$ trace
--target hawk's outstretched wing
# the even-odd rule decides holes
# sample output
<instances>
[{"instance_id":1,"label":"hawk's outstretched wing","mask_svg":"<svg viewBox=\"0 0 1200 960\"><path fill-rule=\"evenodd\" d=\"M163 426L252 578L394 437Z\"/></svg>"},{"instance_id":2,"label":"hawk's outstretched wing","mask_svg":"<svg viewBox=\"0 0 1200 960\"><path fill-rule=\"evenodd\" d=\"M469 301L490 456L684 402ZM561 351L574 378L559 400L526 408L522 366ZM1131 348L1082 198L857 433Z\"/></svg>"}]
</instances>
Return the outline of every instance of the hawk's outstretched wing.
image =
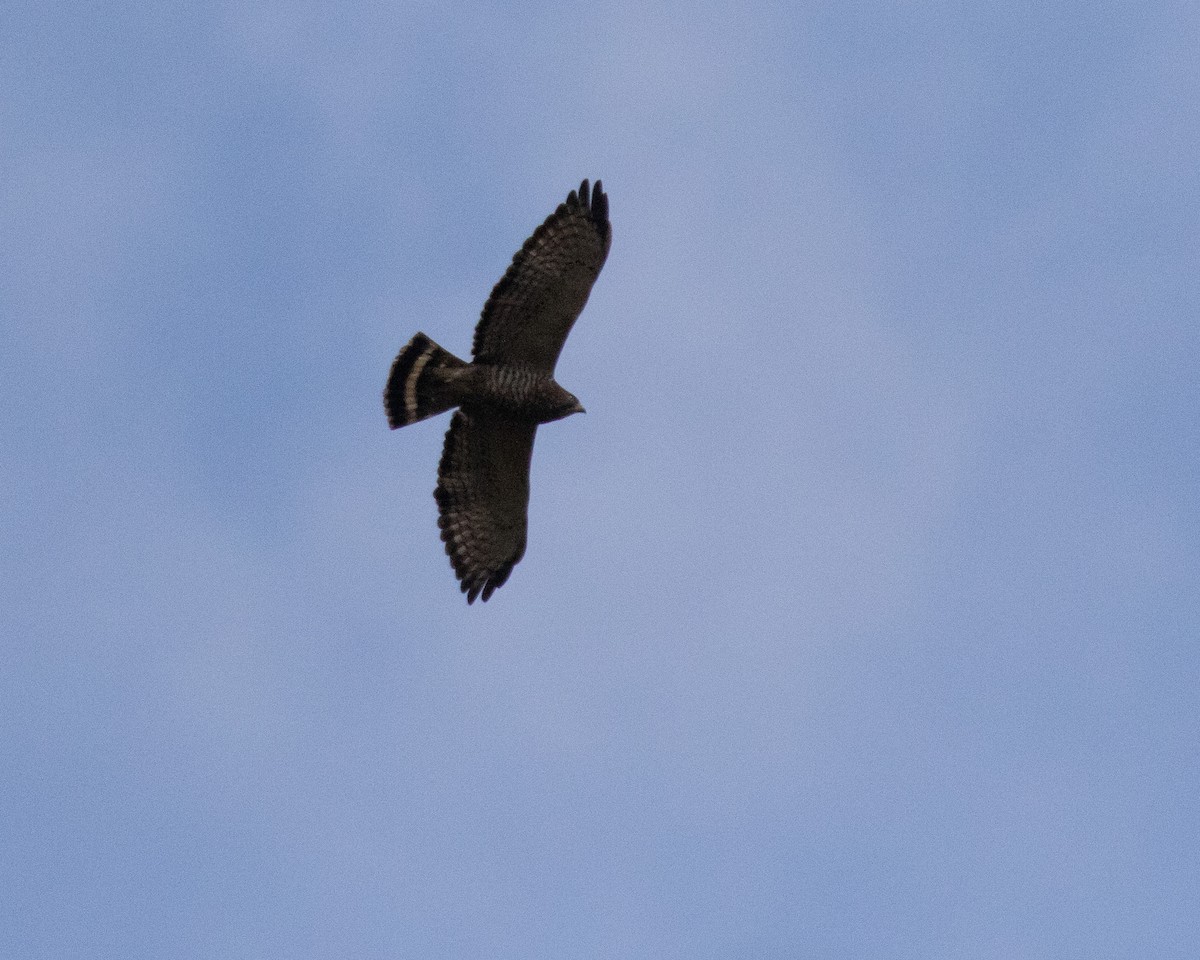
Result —
<instances>
[{"instance_id":1,"label":"hawk's outstretched wing","mask_svg":"<svg viewBox=\"0 0 1200 960\"><path fill-rule=\"evenodd\" d=\"M586 178L527 240L486 302L474 336L473 359L481 363L526 364L540 371L552 373L568 333L586 303L593 284L601 270L611 243L611 229L608 217L608 199L599 180L591 191Z\"/></svg>"},{"instance_id":2,"label":"hawk's outstretched wing","mask_svg":"<svg viewBox=\"0 0 1200 960\"><path fill-rule=\"evenodd\" d=\"M439 527L448 554L469 604L481 595L484 602L505 581L525 551L530 467L536 423L514 421L477 406L460 408L454 415L446 436L435 495L439 508Z\"/></svg>"}]
</instances>

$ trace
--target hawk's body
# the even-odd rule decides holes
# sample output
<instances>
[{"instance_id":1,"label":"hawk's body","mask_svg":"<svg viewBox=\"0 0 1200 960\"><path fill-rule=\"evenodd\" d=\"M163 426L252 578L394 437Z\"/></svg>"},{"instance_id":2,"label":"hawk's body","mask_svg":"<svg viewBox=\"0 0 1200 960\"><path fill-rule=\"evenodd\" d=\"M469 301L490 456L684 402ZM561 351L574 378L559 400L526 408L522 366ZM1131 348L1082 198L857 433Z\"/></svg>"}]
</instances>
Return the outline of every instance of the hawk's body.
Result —
<instances>
[{"instance_id":1,"label":"hawk's body","mask_svg":"<svg viewBox=\"0 0 1200 960\"><path fill-rule=\"evenodd\" d=\"M527 240L487 300L475 332L471 363L464 362L419 333L402 349L393 364L383 398L390 425L395 429L458 406L446 436L436 491L442 540L470 604L479 596L485 601L503 584L525 551L530 465L536 426L583 410L577 399L553 380L554 367L570 329L581 312L608 253L611 240L607 198L598 180L591 191L586 179Z\"/></svg>"}]
</instances>

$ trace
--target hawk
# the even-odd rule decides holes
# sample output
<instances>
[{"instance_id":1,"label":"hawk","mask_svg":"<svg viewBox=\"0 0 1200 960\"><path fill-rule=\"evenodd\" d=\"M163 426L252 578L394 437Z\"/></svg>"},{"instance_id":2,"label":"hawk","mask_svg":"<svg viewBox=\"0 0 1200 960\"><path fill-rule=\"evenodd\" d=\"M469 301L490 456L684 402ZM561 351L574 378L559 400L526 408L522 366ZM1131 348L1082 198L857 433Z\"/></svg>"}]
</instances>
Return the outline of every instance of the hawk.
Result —
<instances>
[{"instance_id":1,"label":"hawk","mask_svg":"<svg viewBox=\"0 0 1200 960\"><path fill-rule=\"evenodd\" d=\"M442 541L469 605L478 597L485 601L506 581L526 550L531 455L537 426L585 411L579 401L552 378L557 359L606 259L611 241L608 201L599 179L591 190L586 178L525 242L487 300L475 330L471 363L462 360L419 332L402 348L391 367L383 399L389 424L393 430L457 407L446 435L435 492Z\"/></svg>"}]
</instances>

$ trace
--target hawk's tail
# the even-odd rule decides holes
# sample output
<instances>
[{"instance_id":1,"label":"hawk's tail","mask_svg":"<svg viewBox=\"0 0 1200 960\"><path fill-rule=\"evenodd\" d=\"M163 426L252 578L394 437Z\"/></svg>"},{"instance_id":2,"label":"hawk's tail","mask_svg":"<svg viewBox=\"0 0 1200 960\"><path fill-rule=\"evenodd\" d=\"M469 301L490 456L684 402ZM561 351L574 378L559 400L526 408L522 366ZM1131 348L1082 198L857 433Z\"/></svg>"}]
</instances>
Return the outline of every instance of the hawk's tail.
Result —
<instances>
[{"instance_id":1,"label":"hawk's tail","mask_svg":"<svg viewBox=\"0 0 1200 960\"><path fill-rule=\"evenodd\" d=\"M435 372L448 368L463 368L466 363L438 345L424 334L418 333L401 349L392 366L384 393L384 404L390 426L395 429L440 413L456 405L458 401L451 398L443 388L445 380Z\"/></svg>"}]
</instances>

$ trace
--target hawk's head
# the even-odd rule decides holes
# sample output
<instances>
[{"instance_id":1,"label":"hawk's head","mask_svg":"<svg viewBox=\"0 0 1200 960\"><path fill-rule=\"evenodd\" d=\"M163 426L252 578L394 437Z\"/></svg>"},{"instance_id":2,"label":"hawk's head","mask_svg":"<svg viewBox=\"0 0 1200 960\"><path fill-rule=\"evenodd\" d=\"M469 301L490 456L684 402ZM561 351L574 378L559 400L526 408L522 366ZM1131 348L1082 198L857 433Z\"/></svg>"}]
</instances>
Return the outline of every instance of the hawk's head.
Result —
<instances>
[{"instance_id":1,"label":"hawk's head","mask_svg":"<svg viewBox=\"0 0 1200 960\"><path fill-rule=\"evenodd\" d=\"M556 409L552 419L557 420L576 413L586 413L585 409L580 402L575 396L564 390L565 396L562 402Z\"/></svg>"}]
</instances>

